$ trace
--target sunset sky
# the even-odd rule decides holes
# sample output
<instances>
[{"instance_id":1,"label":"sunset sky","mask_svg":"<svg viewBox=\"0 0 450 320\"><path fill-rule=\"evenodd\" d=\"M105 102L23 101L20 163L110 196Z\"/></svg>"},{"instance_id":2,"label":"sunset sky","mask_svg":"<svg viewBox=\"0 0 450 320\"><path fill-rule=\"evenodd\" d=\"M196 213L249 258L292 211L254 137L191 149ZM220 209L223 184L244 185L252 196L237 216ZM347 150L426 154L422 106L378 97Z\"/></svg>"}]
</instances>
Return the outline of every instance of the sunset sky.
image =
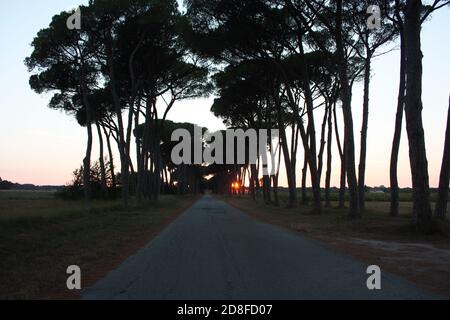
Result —
<instances>
[{"instance_id":1,"label":"sunset sky","mask_svg":"<svg viewBox=\"0 0 450 320\"><path fill-rule=\"evenodd\" d=\"M69 183L72 171L81 165L85 147L86 135L85 130L78 125L75 119L63 113L48 109L47 105L50 95L38 95L29 88L28 81L30 75L22 62L31 52L30 44L37 32L48 25L53 15L88 1L62 0L18 1L0 1L0 37L2 41L0 55L0 178L16 182L43 185L59 185ZM434 14L432 20L425 24L422 35L422 47L424 55L424 85L423 98L424 110L423 114L429 163L430 185L437 186L442 158L450 88L450 9L445 8ZM389 185L389 161L394 127L399 75L399 52L396 50L376 59L373 66L367 163L367 184L372 186ZM170 120L195 123L213 130L224 129L222 121L214 117L209 111L213 100L212 98L178 103L169 115ZM402 187L411 186L407 140L404 130L399 165L399 179ZM359 135L361 124L362 94L362 85L355 86L353 103L357 152L359 158ZM337 151L333 153L334 161L333 185L339 185L339 161ZM323 114L319 111L315 116L319 123ZM97 149L94 145L93 159L98 158ZM299 166L302 166L302 155L299 155ZM297 172L301 173L301 168L297 167ZM285 181L284 172L281 181Z\"/></svg>"}]
</instances>

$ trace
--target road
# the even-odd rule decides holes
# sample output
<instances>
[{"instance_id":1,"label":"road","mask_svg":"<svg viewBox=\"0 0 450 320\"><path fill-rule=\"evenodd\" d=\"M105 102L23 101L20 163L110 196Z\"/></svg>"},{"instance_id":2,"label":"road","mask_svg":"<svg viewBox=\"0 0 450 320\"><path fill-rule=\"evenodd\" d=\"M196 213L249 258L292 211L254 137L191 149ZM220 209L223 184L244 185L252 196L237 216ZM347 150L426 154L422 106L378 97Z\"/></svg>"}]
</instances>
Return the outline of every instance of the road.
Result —
<instances>
[{"instance_id":1,"label":"road","mask_svg":"<svg viewBox=\"0 0 450 320\"><path fill-rule=\"evenodd\" d=\"M342 299L427 299L433 297L402 278L382 272L382 290L368 291L366 283L368 276L366 272L368 265L359 262L348 256L339 253L323 244L279 227L262 223L221 201L206 195L191 208L185 211L181 216L145 247L93 286L83 291L82 298L90 300L100 299L175 300L217 300Z\"/></svg>"}]
</instances>

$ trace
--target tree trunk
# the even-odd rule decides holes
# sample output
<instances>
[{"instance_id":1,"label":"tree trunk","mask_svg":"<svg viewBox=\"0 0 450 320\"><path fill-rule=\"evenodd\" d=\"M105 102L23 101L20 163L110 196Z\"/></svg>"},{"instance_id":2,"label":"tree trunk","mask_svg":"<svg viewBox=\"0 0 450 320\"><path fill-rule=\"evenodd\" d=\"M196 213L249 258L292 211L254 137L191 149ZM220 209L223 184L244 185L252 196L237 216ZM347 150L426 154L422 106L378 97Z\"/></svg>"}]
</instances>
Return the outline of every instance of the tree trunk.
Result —
<instances>
[{"instance_id":1,"label":"tree trunk","mask_svg":"<svg viewBox=\"0 0 450 320\"><path fill-rule=\"evenodd\" d=\"M162 161L159 146L158 148L157 142L159 142L159 138L155 143L155 148L154 146L156 161L155 159L155 164L154 181L155 187L153 197L154 200L157 201L160 199L161 191L161 181L162 165Z\"/></svg>"},{"instance_id":2,"label":"tree trunk","mask_svg":"<svg viewBox=\"0 0 450 320\"><path fill-rule=\"evenodd\" d=\"M258 177L256 164L251 164L250 167L250 190L253 200L256 200L257 198L257 191Z\"/></svg>"},{"instance_id":3,"label":"tree trunk","mask_svg":"<svg viewBox=\"0 0 450 320\"><path fill-rule=\"evenodd\" d=\"M449 100L449 108L448 113L446 134L443 159L440 176L440 179L438 195L435 214L437 218L441 219L445 219L447 210L449 190L450 164L450 98Z\"/></svg>"},{"instance_id":4,"label":"tree trunk","mask_svg":"<svg viewBox=\"0 0 450 320\"><path fill-rule=\"evenodd\" d=\"M108 59L109 75L111 83L110 88L113 100L115 114L117 118L118 124L118 142L119 152L121 164L121 174L122 196L123 203L126 208L128 206L129 194L129 156L127 150L127 144L125 134L125 130L123 121L122 116L122 109L121 102L119 96L117 92L116 85L115 73L113 65L113 61L111 57L111 52L108 52Z\"/></svg>"},{"instance_id":5,"label":"tree trunk","mask_svg":"<svg viewBox=\"0 0 450 320\"><path fill-rule=\"evenodd\" d=\"M325 108L325 112L321 129L321 139L318 157L318 175L319 181L321 181L323 169L323 157L325 150L326 142L327 144L325 137L328 119L329 105L327 101Z\"/></svg>"},{"instance_id":6,"label":"tree trunk","mask_svg":"<svg viewBox=\"0 0 450 320\"><path fill-rule=\"evenodd\" d=\"M272 201L271 192L271 179L270 175L264 175L263 178L264 197L265 202L269 205Z\"/></svg>"},{"instance_id":7,"label":"tree trunk","mask_svg":"<svg viewBox=\"0 0 450 320\"><path fill-rule=\"evenodd\" d=\"M339 196L339 203L338 207L341 209L345 208L346 199L347 183L347 172L346 155L345 151L346 147L345 143L343 151L344 151L343 157L341 163L340 185Z\"/></svg>"},{"instance_id":8,"label":"tree trunk","mask_svg":"<svg viewBox=\"0 0 450 320\"><path fill-rule=\"evenodd\" d=\"M409 150L413 188L414 216L414 220L420 230L427 232L430 230L430 224L432 216L430 201L428 166L422 118L422 60L423 58L421 50L421 18L422 0L408 0L406 6L406 22L405 27L406 47L406 71L407 79L406 86L405 109L406 119L409 142Z\"/></svg>"},{"instance_id":9,"label":"tree trunk","mask_svg":"<svg viewBox=\"0 0 450 320\"><path fill-rule=\"evenodd\" d=\"M351 107L351 89L348 77L348 66L346 58L342 36L343 28L342 18L343 13L342 6L342 0L338 0L337 3L336 26L337 31L335 35L338 61L339 76L341 85L341 95L343 112L345 129L345 153L346 171L350 196L350 201L349 218L355 218L360 217L360 211L358 195L358 186L355 165L355 149L354 138L353 119Z\"/></svg>"},{"instance_id":10,"label":"tree trunk","mask_svg":"<svg viewBox=\"0 0 450 320\"><path fill-rule=\"evenodd\" d=\"M361 135L360 161L359 168L358 188L360 209L363 210L365 209L365 176L366 168L367 146L367 134L368 130L369 110L370 88L371 64L371 56L370 52L367 52L367 57L365 62L364 85L363 113L363 117Z\"/></svg>"},{"instance_id":11,"label":"tree trunk","mask_svg":"<svg viewBox=\"0 0 450 320\"><path fill-rule=\"evenodd\" d=\"M274 205L278 207L279 205L278 187L278 175L272 175L273 187L274 201Z\"/></svg>"},{"instance_id":12,"label":"tree trunk","mask_svg":"<svg viewBox=\"0 0 450 320\"><path fill-rule=\"evenodd\" d=\"M139 202L142 200L142 178L143 166L142 147L142 143L143 137L139 137L136 133L135 141L136 149L136 163L137 167L136 180L136 196ZM139 126L140 114L140 107L139 105L137 109L135 112L134 120L135 126L134 124L135 130L137 130Z\"/></svg>"},{"instance_id":13,"label":"tree trunk","mask_svg":"<svg viewBox=\"0 0 450 320\"><path fill-rule=\"evenodd\" d=\"M345 143L342 147L340 136L337 119L336 104L335 104L333 108L333 111L335 123L335 130L336 140L341 160L341 166L340 183L339 198L339 202L338 207L341 209L345 208L345 204L346 182L346 164L345 157L346 159L345 150Z\"/></svg>"},{"instance_id":14,"label":"tree trunk","mask_svg":"<svg viewBox=\"0 0 450 320\"><path fill-rule=\"evenodd\" d=\"M308 162L306 154L305 153L304 161L304 165L302 171L302 202L304 205L308 204L307 188L306 184L307 180L308 164Z\"/></svg>"},{"instance_id":15,"label":"tree trunk","mask_svg":"<svg viewBox=\"0 0 450 320\"><path fill-rule=\"evenodd\" d=\"M303 126L302 119L298 116L298 131L302 139L306 162L308 165L310 173L313 194L314 206L314 213L319 214L321 213L322 207L321 198L320 181L317 168L317 162L316 153L311 150L310 145L316 143L313 143L313 139L310 131L315 129L308 124L308 131L305 131L305 128ZM288 95L292 105L294 100L290 92ZM304 186L303 190L306 190L306 181L302 181Z\"/></svg>"},{"instance_id":16,"label":"tree trunk","mask_svg":"<svg viewBox=\"0 0 450 320\"><path fill-rule=\"evenodd\" d=\"M401 139L404 109L406 84L405 59L406 58L405 51L405 42L403 32L403 30L400 30L401 51L400 68L400 77L398 101L397 107L395 127L392 149L390 164L390 183L391 191L390 216L399 216L399 195L398 172L398 159Z\"/></svg>"},{"instance_id":17,"label":"tree trunk","mask_svg":"<svg viewBox=\"0 0 450 320\"><path fill-rule=\"evenodd\" d=\"M91 157L93 140L92 123L92 111L87 97L88 93L88 89L85 81L84 66L82 66L81 69L82 96L86 114L86 123L88 138L86 152L85 157L83 161L83 179L85 200L88 201L92 200L92 195L91 178L90 180L91 172Z\"/></svg>"},{"instance_id":18,"label":"tree trunk","mask_svg":"<svg viewBox=\"0 0 450 320\"><path fill-rule=\"evenodd\" d=\"M314 213L320 213L322 208L320 184L320 178L318 174L316 139L314 116L314 104L312 92L310 84L310 80L308 67L304 59L300 59L301 74L299 75L301 80L301 88L303 89L308 121L307 130L303 126L303 120L300 116L297 102L294 98L290 88L289 87L289 81L283 69L283 73L287 84L287 96L294 112L298 127L296 134L300 133L302 140L306 158L308 164L310 169L311 182L312 186L314 203ZM305 56L303 44L303 31L300 23L298 23L299 27L298 36L298 41L300 52L300 56L304 57ZM296 152L292 152L292 157L296 157Z\"/></svg>"},{"instance_id":19,"label":"tree trunk","mask_svg":"<svg viewBox=\"0 0 450 320\"><path fill-rule=\"evenodd\" d=\"M314 106L313 97L310 85L310 79L308 67L306 64L305 59L301 59L302 81L307 111L308 121L307 136L309 136L309 148L305 148L307 151L310 170L313 193L314 205L314 209L315 213L321 213L322 205L320 183L320 176L318 168L317 159L316 136L314 114ZM300 29L298 34L300 54L303 58L305 55L303 45L303 30ZM299 121L300 130L302 130L302 123Z\"/></svg>"},{"instance_id":20,"label":"tree trunk","mask_svg":"<svg viewBox=\"0 0 450 320\"><path fill-rule=\"evenodd\" d=\"M105 127L103 125L103 131L105 135L107 143L108 152L109 158L109 168L111 176L111 180L113 191L113 196L115 199L117 195L116 192L117 184L116 180L114 164L114 160L111 143L110 138L110 133L109 135Z\"/></svg>"},{"instance_id":21,"label":"tree trunk","mask_svg":"<svg viewBox=\"0 0 450 320\"><path fill-rule=\"evenodd\" d=\"M279 190L279 174L281 162L281 148L280 141L279 139L278 146L278 160L277 167L275 175L273 175L273 182L274 196L275 206L279 206L280 204L278 192Z\"/></svg>"},{"instance_id":22,"label":"tree trunk","mask_svg":"<svg viewBox=\"0 0 450 320\"><path fill-rule=\"evenodd\" d=\"M293 169L291 166L290 158L286 138L286 133L284 129L284 125L282 123L280 126L280 136L282 141L281 142L285 163L288 182L289 196L289 198L288 207L292 207L291 208L296 206L296 184L295 182Z\"/></svg>"},{"instance_id":23,"label":"tree trunk","mask_svg":"<svg viewBox=\"0 0 450 320\"><path fill-rule=\"evenodd\" d=\"M126 150L126 146L125 141L120 138L119 139L119 144L120 152L119 152L121 160L121 173L122 195L122 200L125 207L129 206L128 205L129 195L129 179L130 175L129 164L129 158L125 150Z\"/></svg>"},{"instance_id":24,"label":"tree trunk","mask_svg":"<svg viewBox=\"0 0 450 320\"><path fill-rule=\"evenodd\" d=\"M97 132L98 132L99 144L99 151L100 155L99 158L100 167L101 179L101 187L104 198L107 194L107 188L106 171L104 159L104 145L102 133L101 128L98 122L96 122Z\"/></svg>"},{"instance_id":25,"label":"tree trunk","mask_svg":"<svg viewBox=\"0 0 450 320\"><path fill-rule=\"evenodd\" d=\"M279 108L278 113L278 123L281 142L285 164L287 176L289 193L289 198L288 207L295 207L297 199L296 192L296 182L294 176L294 171L292 167L292 162L290 161L290 157L285 128L284 124L282 120L281 112L281 108ZM266 183L264 179L265 185Z\"/></svg>"},{"instance_id":26,"label":"tree trunk","mask_svg":"<svg viewBox=\"0 0 450 320\"><path fill-rule=\"evenodd\" d=\"M326 207L330 207L331 205L330 192L331 184L332 162L332 139L333 131L332 110L333 106L331 105L328 107L330 108L328 114L328 136L327 141L328 139L327 152L327 166L325 184L325 197Z\"/></svg>"},{"instance_id":27,"label":"tree trunk","mask_svg":"<svg viewBox=\"0 0 450 320\"><path fill-rule=\"evenodd\" d=\"M93 136L91 123L87 124L87 129L88 137L86 153L85 157L83 161L83 178L84 190L85 200L88 201L92 200L92 191L90 178L91 160Z\"/></svg>"},{"instance_id":28,"label":"tree trunk","mask_svg":"<svg viewBox=\"0 0 450 320\"><path fill-rule=\"evenodd\" d=\"M151 144L153 112L155 101L153 94L150 89L147 93L147 96L145 108L145 118L143 134L142 139L140 156L139 165L141 170L138 172L139 188L139 193L145 198L149 198L151 193L150 186L150 174L151 170L149 161L150 161Z\"/></svg>"}]
</instances>

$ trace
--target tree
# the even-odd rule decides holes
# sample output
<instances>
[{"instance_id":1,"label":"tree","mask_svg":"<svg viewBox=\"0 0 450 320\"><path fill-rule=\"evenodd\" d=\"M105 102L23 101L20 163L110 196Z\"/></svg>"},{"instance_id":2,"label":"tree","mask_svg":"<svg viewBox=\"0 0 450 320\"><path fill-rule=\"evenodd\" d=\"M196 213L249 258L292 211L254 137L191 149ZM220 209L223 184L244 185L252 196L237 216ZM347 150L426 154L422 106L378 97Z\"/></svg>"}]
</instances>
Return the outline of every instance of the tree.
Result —
<instances>
[{"instance_id":1,"label":"tree","mask_svg":"<svg viewBox=\"0 0 450 320\"><path fill-rule=\"evenodd\" d=\"M152 32L149 14L152 10L160 14L161 19L166 18L161 9L165 5L159 1L144 0L126 1L118 0L112 1L96 0L90 2L89 11L85 13L86 27L89 32L92 43L99 48L99 52L96 56L96 61L101 67L102 75L107 81L105 86L110 92L117 122L117 140L121 164L122 197L124 204L128 205L129 191L129 173L131 164L130 157L131 136L135 104L138 100L139 92L142 81L141 74L137 74L136 68L137 56L146 41L152 42ZM129 110L126 123L123 119L122 112L127 106Z\"/></svg>"},{"instance_id":2,"label":"tree","mask_svg":"<svg viewBox=\"0 0 450 320\"><path fill-rule=\"evenodd\" d=\"M358 191L358 181L355 166L355 148L353 122L352 107L352 96L351 63L349 51L351 51L350 36L347 31L345 9L342 0L332 1L320 1L307 0L301 1L310 11L308 18L304 17L304 20L308 19L312 20L311 16L320 21L321 25L315 28L309 27L309 30L313 36L317 45L325 52L329 50L323 44L323 40L321 40L314 29L320 28L332 36L332 43L335 51L333 55L335 60L338 72L341 92L340 96L342 103L345 136L344 139L344 156L346 168L346 173L350 196L350 201L349 218L356 218L360 216L360 209Z\"/></svg>"},{"instance_id":3,"label":"tree","mask_svg":"<svg viewBox=\"0 0 450 320\"><path fill-rule=\"evenodd\" d=\"M297 2L265 0L239 1L218 1L190 0L188 4L188 13L194 29L194 45L200 53L215 61L231 65L235 65L245 61L264 60L271 69L272 82L270 97L275 109L275 117L281 136L281 146L287 174L289 190L289 206L296 206L296 168L298 143L301 139L310 173L314 199L314 211L321 212L320 175L315 124L314 110L321 106L318 87L321 80L317 75L319 70L332 59L333 54L327 51L319 52L311 40L312 26L303 19L303 9ZM290 126L292 134L291 149L287 140L286 125ZM328 39L325 31L319 34L325 43ZM323 147L322 154L319 158L323 158Z\"/></svg>"},{"instance_id":4,"label":"tree","mask_svg":"<svg viewBox=\"0 0 450 320\"><path fill-rule=\"evenodd\" d=\"M160 151L156 143L159 130L156 125L151 126L152 122L158 119L156 107L158 98L171 98L164 113L164 120L176 101L195 97L205 92L208 85L207 78L208 73L206 69L188 61L188 51L183 39L184 30L188 25L178 10L177 1L147 0L113 0L92 0L83 11L83 41L96 49L90 60L98 69L98 75L101 81L97 86L110 96L105 103L108 113L108 125L113 131L112 135L117 142L120 158L122 193L122 198L126 206L130 195L130 171L134 171L133 163L130 155L133 126L136 128L139 124L140 114L144 115L147 128L152 128L146 134L137 158L138 171L137 190L140 196L142 176L146 174L147 165L144 160L150 153L153 167L156 171L160 171ZM159 196L160 174L154 174L153 187L155 199Z\"/></svg>"},{"instance_id":5,"label":"tree","mask_svg":"<svg viewBox=\"0 0 450 320\"><path fill-rule=\"evenodd\" d=\"M406 1L402 0L397 0L391 1L385 0L384 8L387 8L392 4L393 9L387 12L386 16L393 24L400 36L400 74L399 91L396 116L395 127L390 164L391 201L390 212L393 217L399 214L399 190L397 173L398 161L398 156L400 145L403 120L403 114L405 111L405 103L407 71L406 61L407 57L406 38ZM431 13L449 4L449 1L434 0L432 5L422 5L422 3L418 4L420 13L419 22L421 25L427 20Z\"/></svg>"},{"instance_id":6,"label":"tree","mask_svg":"<svg viewBox=\"0 0 450 320\"><path fill-rule=\"evenodd\" d=\"M230 1L216 0L191 0L186 2L188 9L187 14L192 25L193 33L191 44L195 52L213 61L228 65L235 65L247 61L263 60L269 64L266 69L271 67L272 83L266 88L271 90L264 103L272 105L277 110L282 110L286 103L284 95L287 91L284 87L286 83L284 74L283 61L286 56L282 49L282 39L292 38L292 34L287 32L281 19L281 14L279 9L270 6L270 1L254 0L244 2L235 0ZM289 187L289 206L295 206L296 202L295 155L289 148L289 144L285 135L286 126L285 121L289 123L282 113L277 111L272 123L280 129L281 141Z\"/></svg>"},{"instance_id":7,"label":"tree","mask_svg":"<svg viewBox=\"0 0 450 320\"><path fill-rule=\"evenodd\" d=\"M446 215L448 199L449 189L450 167L450 98L449 100L449 108L448 113L446 134L445 139L444 152L441 169L439 187L438 196L435 213L436 217L440 219L445 219Z\"/></svg>"},{"instance_id":8,"label":"tree","mask_svg":"<svg viewBox=\"0 0 450 320\"><path fill-rule=\"evenodd\" d=\"M405 53L406 61L405 65L406 73L406 84L405 107L406 122L409 144L409 150L411 169L413 188L413 208L414 220L420 230L426 232L430 231L432 215L430 201L430 197L428 167L424 132L422 118L422 111L423 107L422 100L422 61L423 57L421 49L421 26L430 13L440 7L449 3L436 0L432 6L423 13L423 6L421 0L407 0L405 10L405 24L404 28L405 36Z\"/></svg>"},{"instance_id":9,"label":"tree","mask_svg":"<svg viewBox=\"0 0 450 320\"><path fill-rule=\"evenodd\" d=\"M394 11L391 18L388 14L388 18L393 22L399 33L400 39L400 72L399 91L397 105L395 127L390 163L390 183L391 189L390 216L397 216L399 213L399 190L397 168L398 170L398 157L400 146L402 130L406 84L406 71L405 66L406 62L405 41L404 26L400 1L396 0Z\"/></svg>"},{"instance_id":10,"label":"tree","mask_svg":"<svg viewBox=\"0 0 450 320\"><path fill-rule=\"evenodd\" d=\"M97 83L97 69L90 59L96 50L86 39L86 32L67 29L66 22L71 13L63 12L54 16L48 28L39 31L32 43L33 51L30 57L26 58L25 62L30 72L38 71L30 77L30 86L39 94L50 91L57 91L50 102L50 108L61 109L73 114L77 112L69 100L77 94L81 97L87 120L86 124L88 140L84 162L83 180L85 197L86 201L91 199L90 168L93 136L92 129L92 113L88 98L90 90Z\"/></svg>"},{"instance_id":11,"label":"tree","mask_svg":"<svg viewBox=\"0 0 450 320\"><path fill-rule=\"evenodd\" d=\"M358 187L359 203L361 210L365 210L365 178L367 150L367 140L369 117L370 85L371 75L371 67L372 59L377 56L377 52L382 46L395 39L396 34L395 29L391 24L386 21L378 28L370 30L367 25L367 9L375 5L383 12L387 12L390 10L383 0L376 1L370 0L365 1L357 0L346 2L346 8L349 12L349 26L353 31L357 38L356 43L352 45L358 56L362 59L363 63L364 90L361 137L360 150L360 156L358 178Z\"/></svg>"},{"instance_id":12,"label":"tree","mask_svg":"<svg viewBox=\"0 0 450 320\"><path fill-rule=\"evenodd\" d=\"M235 66L228 66L224 71L219 73L214 76L216 88L220 97L215 100L211 110L215 115L224 119L224 123L230 128L253 129L257 130L262 129L270 129L271 123L277 116L270 98L271 77L267 74L267 63L263 60L256 60L243 62ZM249 181L250 187L250 193L255 200L259 189L258 167L254 159L247 159L250 164L250 177ZM266 181L264 185L265 189L264 196L268 195L267 189L271 186L267 182L267 176ZM274 192L276 193L276 188L274 185Z\"/></svg>"}]
</instances>

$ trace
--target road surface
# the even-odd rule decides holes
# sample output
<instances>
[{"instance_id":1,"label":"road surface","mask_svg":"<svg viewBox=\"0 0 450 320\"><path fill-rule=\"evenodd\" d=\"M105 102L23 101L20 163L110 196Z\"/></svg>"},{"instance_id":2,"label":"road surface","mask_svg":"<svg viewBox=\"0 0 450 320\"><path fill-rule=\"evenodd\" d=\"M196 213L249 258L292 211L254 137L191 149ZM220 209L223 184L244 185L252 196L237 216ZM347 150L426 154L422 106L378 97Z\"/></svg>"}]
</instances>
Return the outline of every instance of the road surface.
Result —
<instances>
[{"instance_id":1,"label":"road surface","mask_svg":"<svg viewBox=\"0 0 450 320\"><path fill-rule=\"evenodd\" d=\"M82 298L86 299L189 300L270 300L287 299L291 300L304 299L425 299L435 298L399 277L387 273L382 274L382 289L378 291L367 290L367 265L337 252L323 244L279 227L262 223L221 201L206 195L191 208L187 210L174 222L144 248L93 286L83 291Z\"/></svg>"}]
</instances>

